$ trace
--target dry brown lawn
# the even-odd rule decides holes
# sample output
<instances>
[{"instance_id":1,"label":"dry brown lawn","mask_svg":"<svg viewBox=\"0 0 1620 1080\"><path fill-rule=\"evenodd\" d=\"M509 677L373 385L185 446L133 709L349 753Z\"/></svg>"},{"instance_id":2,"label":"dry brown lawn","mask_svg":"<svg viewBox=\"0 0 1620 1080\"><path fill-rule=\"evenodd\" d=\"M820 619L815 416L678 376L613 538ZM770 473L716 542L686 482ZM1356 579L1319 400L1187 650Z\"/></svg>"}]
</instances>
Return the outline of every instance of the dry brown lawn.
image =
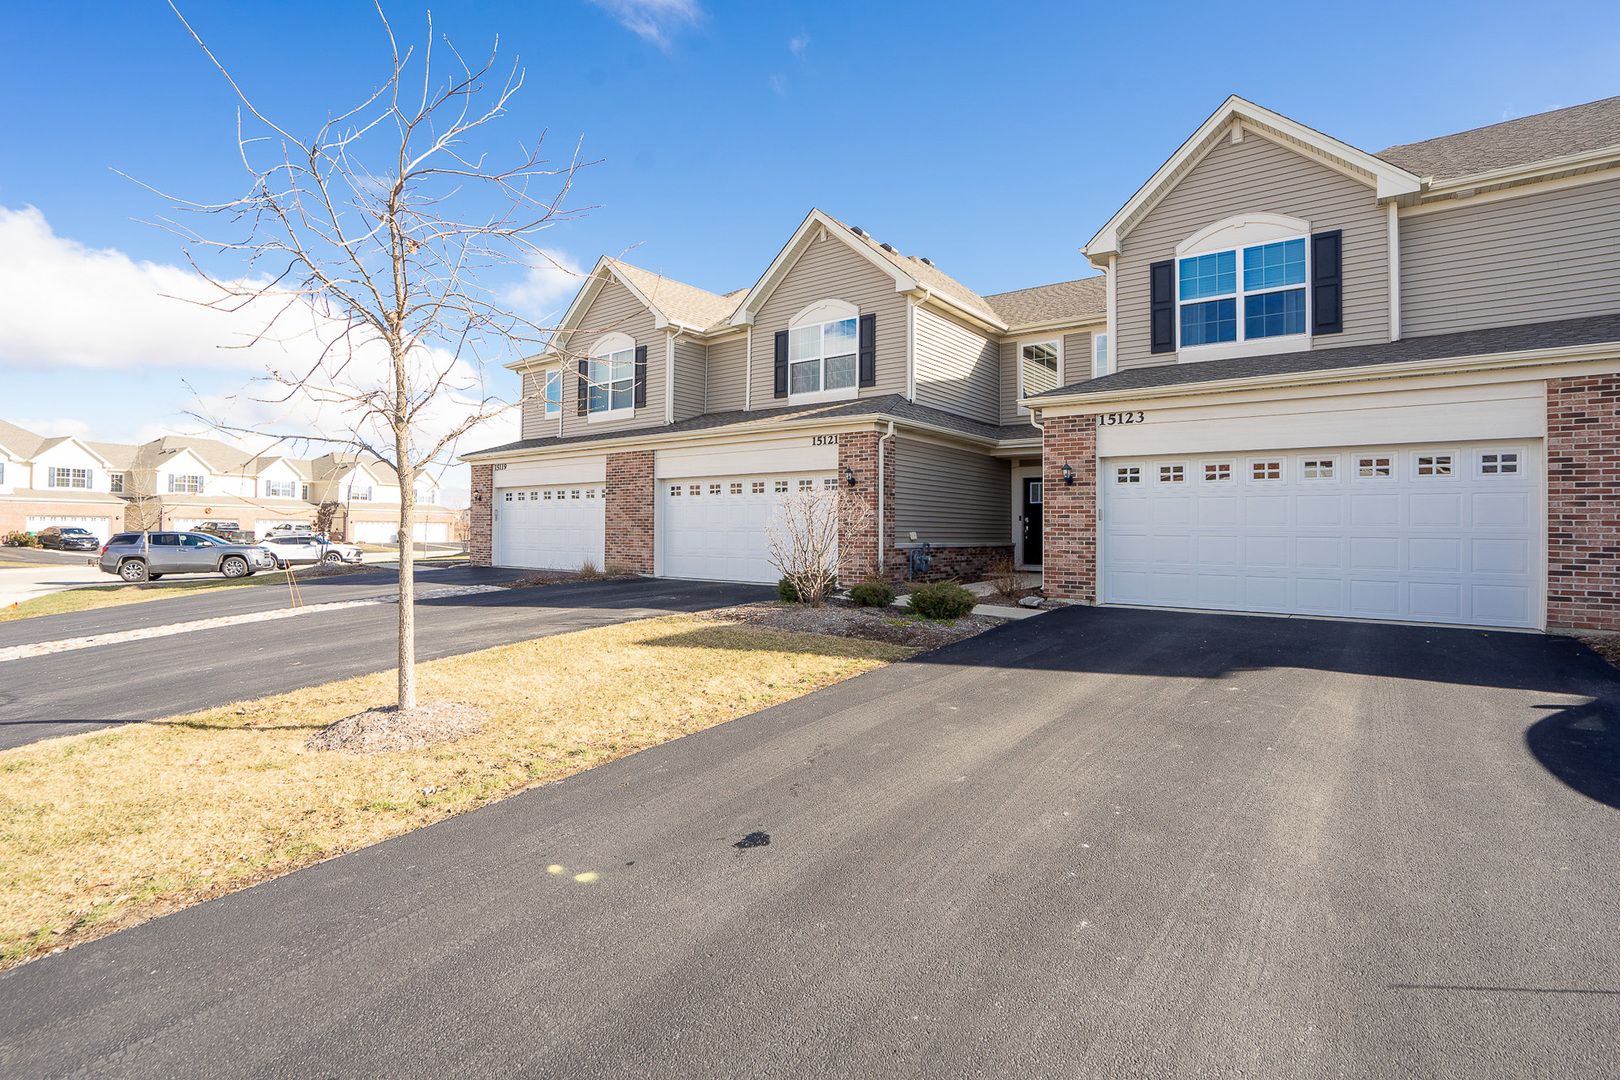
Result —
<instances>
[{"instance_id":1,"label":"dry brown lawn","mask_svg":"<svg viewBox=\"0 0 1620 1080\"><path fill-rule=\"evenodd\" d=\"M889 644L781 631L690 616L673 616L540 639L418 665L421 699L467 702L488 711L483 731L461 742L417 751L361 756L304 750L306 736L348 715L390 700L395 676L389 672L97 734L73 736L0 752L0 968L410 830L527 788L789 699L899 659L913 651Z\"/></svg>"}]
</instances>

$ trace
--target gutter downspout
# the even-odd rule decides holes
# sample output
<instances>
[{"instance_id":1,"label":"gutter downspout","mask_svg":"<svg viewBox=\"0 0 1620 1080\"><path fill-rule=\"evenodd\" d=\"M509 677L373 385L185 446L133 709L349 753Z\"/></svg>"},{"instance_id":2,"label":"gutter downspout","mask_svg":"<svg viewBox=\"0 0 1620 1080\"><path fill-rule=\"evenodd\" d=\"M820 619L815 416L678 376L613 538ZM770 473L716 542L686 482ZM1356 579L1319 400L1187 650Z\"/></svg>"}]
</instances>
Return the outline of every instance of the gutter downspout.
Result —
<instances>
[{"instance_id":1,"label":"gutter downspout","mask_svg":"<svg viewBox=\"0 0 1620 1080\"><path fill-rule=\"evenodd\" d=\"M745 398L744 411L751 411L752 354L752 326L750 322L746 329L745 360Z\"/></svg>"},{"instance_id":2,"label":"gutter downspout","mask_svg":"<svg viewBox=\"0 0 1620 1080\"><path fill-rule=\"evenodd\" d=\"M1400 249L1398 209L1396 202L1392 201L1388 204L1387 219L1389 274L1389 338L1392 342L1401 339L1401 309Z\"/></svg>"},{"instance_id":3,"label":"gutter downspout","mask_svg":"<svg viewBox=\"0 0 1620 1080\"><path fill-rule=\"evenodd\" d=\"M908 339L907 344L907 389L906 396L908 401L916 402L916 379L917 357L916 334L916 308L918 301L913 297L908 297L907 322ZM925 293L921 302L930 302L932 296L931 287L919 282L918 287Z\"/></svg>"},{"instance_id":4,"label":"gutter downspout","mask_svg":"<svg viewBox=\"0 0 1620 1080\"><path fill-rule=\"evenodd\" d=\"M884 538L884 506L885 500L884 471L884 443L895 436L895 425L892 419L888 421L888 432L879 439L877 445L877 559L876 573L882 580L885 567Z\"/></svg>"}]
</instances>

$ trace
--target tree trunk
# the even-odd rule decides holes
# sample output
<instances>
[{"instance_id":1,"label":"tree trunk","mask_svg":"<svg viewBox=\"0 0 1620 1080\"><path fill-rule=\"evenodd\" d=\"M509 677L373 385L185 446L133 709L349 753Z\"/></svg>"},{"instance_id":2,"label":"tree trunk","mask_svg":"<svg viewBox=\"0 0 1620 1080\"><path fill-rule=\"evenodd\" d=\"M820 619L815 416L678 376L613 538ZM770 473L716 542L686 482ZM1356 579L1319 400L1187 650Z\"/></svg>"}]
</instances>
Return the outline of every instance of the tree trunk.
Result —
<instances>
[{"instance_id":1,"label":"tree trunk","mask_svg":"<svg viewBox=\"0 0 1620 1080\"><path fill-rule=\"evenodd\" d=\"M398 707L402 710L414 709L417 704L415 662L414 577L413 541L415 513L413 483L414 477L408 480L401 474L401 495L398 588Z\"/></svg>"}]
</instances>

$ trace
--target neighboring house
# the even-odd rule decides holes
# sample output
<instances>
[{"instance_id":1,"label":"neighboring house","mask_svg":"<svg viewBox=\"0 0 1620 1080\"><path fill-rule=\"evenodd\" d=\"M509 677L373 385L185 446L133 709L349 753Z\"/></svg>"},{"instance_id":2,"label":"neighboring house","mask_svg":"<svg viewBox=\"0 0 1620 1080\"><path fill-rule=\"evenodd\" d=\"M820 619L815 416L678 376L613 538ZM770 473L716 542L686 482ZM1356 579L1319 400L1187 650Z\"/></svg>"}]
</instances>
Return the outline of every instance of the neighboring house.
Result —
<instances>
[{"instance_id":1,"label":"neighboring house","mask_svg":"<svg viewBox=\"0 0 1620 1080\"><path fill-rule=\"evenodd\" d=\"M19 531L36 531L51 526L79 526L105 537L122 525L124 502L114 490L120 475L107 457L108 448L71 437L45 438L0 420L0 536Z\"/></svg>"},{"instance_id":2,"label":"neighboring house","mask_svg":"<svg viewBox=\"0 0 1620 1080\"><path fill-rule=\"evenodd\" d=\"M842 574L858 578L881 560L887 577L905 577L912 548L931 547L930 576L975 576L1009 555L1032 567L1040 565L1041 435L1018 399L1092 373L1093 335L1106 318L1101 277L984 298L941 272L927 258L906 255L819 211L812 211L754 286L720 296L605 258L593 269L545 352L510 365L523 379L522 441L464 456L473 466L472 549L479 560L505 566L578 567L583 561L660 576L775 582L767 552L767 526L783 493L838 485L869 501L876 512L863 535L843 537Z\"/></svg>"},{"instance_id":3,"label":"neighboring house","mask_svg":"<svg viewBox=\"0 0 1620 1080\"><path fill-rule=\"evenodd\" d=\"M332 530L352 541L391 542L398 532L399 487L386 483L393 471L379 461L334 454L311 460L277 456L254 457L214 439L168 436L140 445L43 438L0 421L0 535L58 525L82 526L104 539L122 529L191 529L208 520L235 520L246 530L262 533L278 525L311 526L320 503L329 499L338 505ZM417 483L418 539L447 540L456 512L439 505L439 487L425 476Z\"/></svg>"},{"instance_id":4,"label":"neighboring house","mask_svg":"<svg viewBox=\"0 0 1620 1080\"><path fill-rule=\"evenodd\" d=\"M514 566L575 567L584 559L660 576L771 581L764 536L776 496L804 485L848 484L877 511L867 534L843 537L839 571L847 582L880 559L886 577L904 577L908 547L932 545L932 574L976 575L1002 554L1044 571L1046 593L1088 602L1533 628L1551 626L1620 628L1620 157L1620 97L1370 154L1234 96L1220 107L1083 249L1101 276L988 297L816 210L751 289L717 296L606 258L597 264L545 352L512 365L523 377L523 439L473 454L472 550L476 560Z\"/></svg>"},{"instance_id":5,"label":"neighboring house","mask_svg":"<svg viewBox=\"0 0 1620 1080\"><path fill-rule=\"evenodd\" d=\"M1620 628L1620 139L1620 97L1370 154L1235 97L1214 113L1085 247L1111 283L1106 322L1114 349L1105 373L1027 399L1044 430L1047 593L1091 602L1514 627Z\"/></svg>"}]
</instances>

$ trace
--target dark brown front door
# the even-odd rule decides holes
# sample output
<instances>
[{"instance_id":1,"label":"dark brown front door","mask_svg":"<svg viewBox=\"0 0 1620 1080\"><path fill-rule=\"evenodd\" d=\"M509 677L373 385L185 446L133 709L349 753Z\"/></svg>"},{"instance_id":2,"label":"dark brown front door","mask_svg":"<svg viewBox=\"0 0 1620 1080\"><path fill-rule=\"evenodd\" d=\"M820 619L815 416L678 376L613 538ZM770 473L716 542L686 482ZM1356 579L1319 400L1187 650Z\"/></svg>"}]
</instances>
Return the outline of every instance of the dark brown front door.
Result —
<instances>
[{"instance_id":1,"label":"dark brown front door","mask_svg":"<svg viewBox=\"0 0 1620 1080\"><path fill-rule=\"evenodd\" d=\"M1024 478L1023 519L1023 561L1025 565L1041 565L1043 561L1043 479L1038 477Z\"/></svg>"}]
</instances>

